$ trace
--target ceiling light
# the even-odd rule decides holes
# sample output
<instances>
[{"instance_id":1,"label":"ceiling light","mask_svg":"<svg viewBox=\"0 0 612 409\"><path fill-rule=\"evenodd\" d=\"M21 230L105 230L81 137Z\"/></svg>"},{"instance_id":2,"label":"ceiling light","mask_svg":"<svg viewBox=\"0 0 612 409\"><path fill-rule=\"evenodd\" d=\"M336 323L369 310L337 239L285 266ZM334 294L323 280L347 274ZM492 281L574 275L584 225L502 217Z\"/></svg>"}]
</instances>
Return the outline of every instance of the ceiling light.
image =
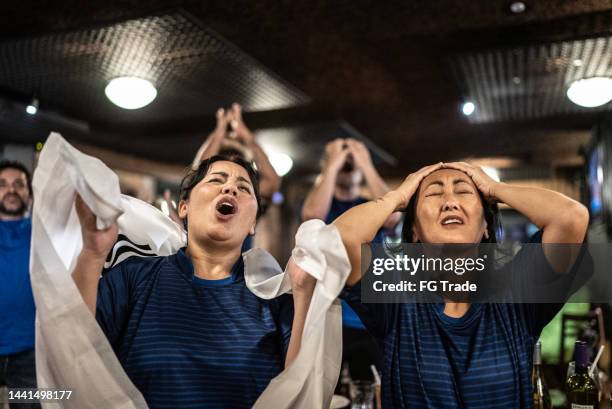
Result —
<instances>
[{"instance_id":1,"label":"ceiling light","mask_svg":"<svg viewBox=\"0 0 612 409\"><path fill-rule=\"evenodd\" d=\"M126 109L139 109L151 103L157 97L157 91L151 82L141 78L135 77L119 77L110 81L105 89L105 93L111 102L120 107Z\"/></svg>"},{"instance_id":2,"label":"ceiling light","mask_svg":"<svg viewBox=\"0 0 612 409\"><path fill-rule=\"evenodd\" d=\"M276 152L266 152L269 160L272 166L276 172L281 177L285 175L292 169L293 165L293 161L290 156L284 153Z\"/></svg>"},{"instance_id":3,"label":"ceiling light","mask_svg":"<svg viewBox=\"0 0 612 409\"><path fill-rule=\"evenodd\" d=\"M592 77L575 81L572 83L567 91L567 97L574 103L580 106L589 108L593 107L597 107L605 104L612 100L612 78L604 77Z\"/></svg>"},{"instance_id":4,"label":"ceiling light","mask_svg":"<svg viewBox=\"0 0 612 409\"><path fill-rule=\"evenodd\" d=\"M472 102L465 102L462 106L462 111L464 115L469 116L473 114L476 108L475 104Z\"/></svg>"},{"instance_id":5,"label":"ceiling light","mask_svg":"<svg viewBox=\"0 0 612 409\"><path fill-rule=\"evenodd\" d=\"M495 168L487 166L483 166L482 169L487 175L497 182L500 182L500 178L498 170Z\"/></svg>"},{"instance_id":6,"label":"ceiling light","mask_svg":"<svg viewBox=\"0 0 612 409\"><path fill-rule=\"evenodd\" d=\"M38 111L39 106L39 102L38 99L34 98L33 98L31 102L26 108L26 112L31 115L35 115Z\"/></svg>"},{"instance_id":7,"label":"ceiling light","mask_svg":"<svg viewBox=\"0 0 612 409\"><path fill-rule=\"evenodd\" d=\"M580 59L577 59L573 60L572 64L576 67L581 67L583 65L583 61Z\"/></svg>"},{"instance_id":8,"label":"ceiling light","mask_svg":"<svg viewBox=\"0 0 612 409\"><path fill-rule=\"evenodd\" d=\"M519 14L525 12L526 10L526 4L523 2L518 1L516 2L512 2L509 7L511 12L515 14Z\"/></svg>"}]
</instances>

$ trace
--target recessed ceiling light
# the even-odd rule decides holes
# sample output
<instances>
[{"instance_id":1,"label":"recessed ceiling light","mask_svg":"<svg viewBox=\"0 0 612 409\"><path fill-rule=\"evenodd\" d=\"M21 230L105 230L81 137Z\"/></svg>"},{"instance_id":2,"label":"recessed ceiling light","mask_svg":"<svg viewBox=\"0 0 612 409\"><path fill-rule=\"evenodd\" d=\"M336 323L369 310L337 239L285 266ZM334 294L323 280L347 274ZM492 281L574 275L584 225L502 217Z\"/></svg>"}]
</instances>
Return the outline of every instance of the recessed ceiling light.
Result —
<instances>
[{"instance_id":1,"label":"recessed ceiling light","mask_svg":"<svg viewBox=\"0 0 612 409\"><path fill-rule=\"evenodd\" d=\"M126 109L139 109L151 103L157 97L157 91L151 82L141 78L135 77L119 77L110 81L105 89L105 93L111 102L120 107Z\"/></svg>"},{"instance_id":2,"label":"recessed ceiling light","mask_svg":"<svg viewBox=\"0 0 612 409\"><path fill-rule=\"evenodd\" d=\"M33 99L29 105L27 105L26 110L27 113L31 115L35 115L37 112L39 107L39 103L38 99L34 98Z\"/></svg>"},{"instance_id":3,"label":"recessed ceiling light","mask_svg":"<svg viewBox=\"0 0 612 409\"><path fill-rule=\"evenodd\" d=\"M462 105L462 113L467 116L469 116L473 114L476 108L475 104L472 102L468 102L470 101L466 102Z\"/></svg>"},{"instance_id":4,"label":"recessed ceiling light","mask_svg":"<svg viewBox=\"0 0 612 409\"><path fill-rule=\"evenodd\" d=\"M519 14L525 12L526 10L526 5L525 3L520 1L515 1L517 2L512 2L510 5L510 11L515 14Z\"/></svg>"},{"instance_id":5,"label":"recessed ceiling light","mask_svg":"<svg viewBox=\"0 0 612 409\"><path fill-rule=\"evenodd\" d=\"M580 59L574 59L572 63L575 67L579 67L583 65L583 61Z\"/></svg>"},{"instance_id":6,"label":"recessed ceiling light","mask_svg":"<svg viewBox=\"0 0 612 409\"><path fill-rule=\"evenodd\" d=\"M517 76L514 76L512 80L515 85L519 85L521 82L521 78Z\"/></svg>"},{"instance_id":7,"label":"recessed ceiling light","mask_svg":"<svg viewBox=\"0 0 612 409\"><path fill-rule=\"evenodd\" d=\"M589 108L604 105L612 100L612 78L604 77L594 77L575 81L574 81L567 90L567 97L574 103L580 106Z\"/></svg>"}]
</instances>

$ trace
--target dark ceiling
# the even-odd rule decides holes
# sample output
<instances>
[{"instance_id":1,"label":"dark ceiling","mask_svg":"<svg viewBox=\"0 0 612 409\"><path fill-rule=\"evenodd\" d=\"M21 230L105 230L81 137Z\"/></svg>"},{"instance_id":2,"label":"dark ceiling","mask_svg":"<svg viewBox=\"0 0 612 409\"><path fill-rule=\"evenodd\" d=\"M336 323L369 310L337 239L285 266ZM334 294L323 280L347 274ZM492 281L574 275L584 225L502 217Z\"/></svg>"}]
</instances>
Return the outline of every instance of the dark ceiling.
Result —
<instances>
[{"instance_id":1,"label":"dark ceiling","mask_svg":"<svg viewBox=\"0 0 612 409\"><path fill-rule=\"evenodd\" d=\"M13 2L4 5L0 18L0 34L4 43L27 43L53 33L57 35L110 26L130 20L182 10L195 21L226 39L279 77L301 102L309 96L311 102L287 108L260 111L256 106L246 116L248 123L257 129L281 129L342 119L399 160L398 166L386 168L388 174L399 175L431 162L469 156L486 157L503 155L534 162L548 162L576 155L587 139L586 132L606 111L563 110L519 119L502 115L482 123L472 123L459 113L459 106L467 89L452 69L453 58L463 55L518 48L549 47L551 43L600 37L607 38L612 34L612 0L526 0L527 11L520 15L511 14L508 1L484 0L456 1L304 1L247 2L227 0L216 2L126 0L122 1L93 3L84 1L44 2ZM172 110L151 115L137 114L140 120L121 121L122 114L101 115L100 110L62 98L54 99L41 93L41 107L78 121L63 121L69 135L73 131L76 139L167 162L187 163L213 124L212 112L205 103L196 109L175 103ZM0 120L0 139L31 141L43 139L23 129L36 129L34 120L52 127L55 118L20 119L10 115L10 104L6 103L0 109L11 120ZM0 96L6 100L20 100L29 96L24 80L0 77ZM45 75L61 69L52 63L23 68ZM0 64L4 69L10 62L10 55L0 53ZM608 47L601 57L608 68L612 65ZM85 78L96 69L79 73ZM18 120L32 122L20 126ZM79 126L83 120L88 126Z\"/></svg>"}]
</instances>

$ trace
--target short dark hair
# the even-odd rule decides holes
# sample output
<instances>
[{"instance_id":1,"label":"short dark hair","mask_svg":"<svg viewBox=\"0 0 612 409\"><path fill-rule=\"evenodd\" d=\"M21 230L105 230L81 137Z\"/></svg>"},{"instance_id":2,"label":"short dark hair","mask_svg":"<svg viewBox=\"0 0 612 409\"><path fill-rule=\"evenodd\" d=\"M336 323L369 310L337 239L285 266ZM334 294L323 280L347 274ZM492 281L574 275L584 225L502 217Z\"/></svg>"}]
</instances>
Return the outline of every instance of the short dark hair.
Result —
<instances>
[{"instance_id":1,"label":"short dark hair","mask_svg":"<svg viewBox=\"0 0 612 409\"><path fill-rule=\"evenodd\" d=\"M247 172L250 180L252 184L255 197L257 204L257 217L258 219L262 212L262 207L259 186L259 177L258 173L250 163L238 155L228 154L230 155L224 154L220 155L215 155L204 160L200 163L197 169L190 168L182 180L180 187L179 200L188 200L192 189L202 180L203 180L212 164L219 161L226 161L234 163L244 168ZM185 222L185 228L187 227Z\"/></svg>"},{"instance_id":2,"label":"short dark hair","mask_svg":"<svg viewBox=\"0 0 612 409\"><path fill-rule=\"evenodd\" d=\"M484 215L487 225L488 238L482 238L480 243L497 243L497 235L501 230L499 216L499 209L497 203L492 203L486 200L483 194L478 189L478 192L483 208ZM420 190L420 185L419 187L410 200L405 212L404 221L401 234L402 242L407 243L413 243L413 229L416 219L416 209L418 194Z\"/></svg>"},{"instance_id":3,"label":"short dark hair","mask_svg":"<svg viewBox=\"0 0 612 409\"><path fill-rule=\"evenodd\" d=\"M26 166L20 162L11 160L0 160L0 172L6 169L14 169L22 172L25 174L28 188L29 194L32 195L32 190L31 177L30 172Z\"/></svg>"}]
</instances>

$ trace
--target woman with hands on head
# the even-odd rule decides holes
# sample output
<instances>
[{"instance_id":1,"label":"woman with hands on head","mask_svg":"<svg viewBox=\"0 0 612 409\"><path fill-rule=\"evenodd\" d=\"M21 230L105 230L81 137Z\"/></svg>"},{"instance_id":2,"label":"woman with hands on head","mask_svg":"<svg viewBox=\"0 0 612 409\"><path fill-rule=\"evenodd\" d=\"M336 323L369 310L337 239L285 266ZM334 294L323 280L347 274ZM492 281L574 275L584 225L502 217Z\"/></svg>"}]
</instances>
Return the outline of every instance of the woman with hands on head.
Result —
<instances>
[{"instance_id":1,"label":"woman with hands on head","mask_svg":"<svg viewBox=\"0 0 612 409\"><path fill-rule=\"evenodd\" d=\"M261 211L257 175L249 163L237 157L213 156L201 162L197 169L191 170L183 180L178 211L187 228L187 246L169 257L133 257L121 263L100 278L106 257L117 239L117 226L113 225L105 230L97 230L94 215L80 198L76 196L76 207L83 235L83 246L72 275L84 301L96 318L128 376L143 395L150 408L251 408L268 383L295 359L299 350L306 316L316 281L290 260L288 270L292 284L292 296L287 294L271 300L260 299L246 287L240 248L246 236L254 233L257 214Z\"/></svg>"},{"instance_id":2,"label":"woman with hands on head","mask_svg":"<svg viewBox=\"0 0 612 409\"><path fill-rule=\"evenodd\" d=\"M334 223L340 232L351 262L352 270L342 297L354 308L366 326L383 346L384 363L382 373L383 406L396 409L413 408L532 408L531 373L532 351L542 329L562 307L563 303L547 304L475 303L446 300L440 303L368 304L361 303L361 244L369 242L392 212L406 209L401 241L408 243L496 243L497 202L502 202L523 214L540 229L530 242L580 244L584 241L589 219L587 209L579 203L557 192L533 187L520 187L494 181L481 169L465 163L457 162L427 166L408 176L400 186L374 201L357 206L340 216ZM566 254L560 257L545 246L537 246L535 253L523 249L508 263L513 271L534 282L543 277L554 277L572 270L578 254ZM546 259L547 263L534 263L534 259Z\"/></svg>"}]
</instances>

